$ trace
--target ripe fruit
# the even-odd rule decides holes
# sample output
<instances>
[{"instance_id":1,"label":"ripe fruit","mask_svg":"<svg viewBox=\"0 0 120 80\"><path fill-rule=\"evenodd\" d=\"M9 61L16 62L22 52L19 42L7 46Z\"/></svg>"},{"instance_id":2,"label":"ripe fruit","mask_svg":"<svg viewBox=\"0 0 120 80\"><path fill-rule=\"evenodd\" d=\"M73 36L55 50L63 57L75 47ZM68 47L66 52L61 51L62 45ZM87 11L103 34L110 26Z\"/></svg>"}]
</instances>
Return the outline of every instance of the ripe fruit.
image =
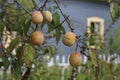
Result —
<instances>
[{"instance_id":1,"label":"ripe fruit","mask_svg":"<svg viewBox=\"0 0 120 80\"><path fill-rule=\"evenodd\" d=\"M32 15L32 22L35 24L39 24L43 22L43 17L40 11L34 11Z\"/></svg>"},{"instance_id":2,"label":"ripe fruit","mask_svg":"<svg viewBox=\"0 0 120 80\"><path fill-rule=\"evenodd\" d=\"M33 44L37 45L41 45L44 41L44 37L42 33L43 32L37 31L35 31L32 35L31 39Z\"/></svg>"},{"instance_id":3,"label":"ripe fruit","mask_svg":"<svg viewBox=\"0 0 120 80\"><path fill-rule=\"evenodd\" d=\"M44 18L44 22L49 23L52 21L52 15L50 11L43 11L43 13L42 13Z\"/></svg>"},{"instance_id":4,"label":"ripe fruit","mask_svg":"<svg viewBox=\"0 0 120 80\"><path fill-rule=\"evenodd\" d=\"M76 35L72 32L68 32L63 36L62 41L66 46L71 46L75 43L76 37Z\"/></svg>"},{"instance_id":5,"label":"ripe fruit","mask_svg":"<svg viewBox=\"0 0 120 80\"><path fill-rule=\"evenodd\" d=\"M70 54L69 63L70 61L71 66L76 67L80 66L82 62L82 58L79 52L74 52Z\"/></svg>"}]
</instances>

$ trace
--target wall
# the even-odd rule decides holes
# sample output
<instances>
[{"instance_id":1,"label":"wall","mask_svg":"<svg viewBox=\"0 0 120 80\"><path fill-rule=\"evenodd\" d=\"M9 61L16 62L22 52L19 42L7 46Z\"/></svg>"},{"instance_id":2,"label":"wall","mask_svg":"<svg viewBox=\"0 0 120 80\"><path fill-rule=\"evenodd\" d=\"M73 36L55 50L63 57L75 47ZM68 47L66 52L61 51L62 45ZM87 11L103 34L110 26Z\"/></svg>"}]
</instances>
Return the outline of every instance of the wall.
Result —
<instances>
[{"instance_id":1,"label":"wall","mask_svg":"<svg viewBox=\"0 0 120 80\"><path fill-rule=\"evenodd\" d=\"M96 16L104 19L105 30L107 29L112 20L111 21L111 17L109 11L109 4L94 3L85 1L83 0L62 0L61 5L59 6L61 6L63 11L66 15L70 15L70 19L72 23L75 30L75 33L78 35L83 35L84 33L85 32L86 32L87 19L88 17L92 17ZM73 50L74 52L75 46L74 44L72 47L68 47L62 44L64 43L60 42L60 44L56 46L59 47L58 54L59 52L59 55L65 54L66 58ZM113 28L119 27L120 21L117 21L110 32L113 33L111 32L115 29ZM67 24L64 24L64 26L67 30L68 32L69 30ZM109 31L106 36L104 37L109 37Z\"/></svg>"}]
</instances>

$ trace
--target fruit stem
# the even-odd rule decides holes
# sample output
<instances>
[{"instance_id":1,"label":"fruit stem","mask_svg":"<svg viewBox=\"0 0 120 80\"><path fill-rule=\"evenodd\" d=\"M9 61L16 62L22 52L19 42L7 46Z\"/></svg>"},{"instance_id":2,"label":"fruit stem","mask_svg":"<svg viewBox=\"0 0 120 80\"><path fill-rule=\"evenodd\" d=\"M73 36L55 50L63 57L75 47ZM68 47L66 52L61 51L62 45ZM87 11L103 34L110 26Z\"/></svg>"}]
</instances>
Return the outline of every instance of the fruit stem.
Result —
<instances>
[{"instance_id":1,"label":"fruit stem","mask_svg":"<svg viewBox=\"0 0 120 80\"><path fill-rule=\"evenodd\" d=\"M72 71L71 80L77 80L76 76L77 78L77 70L78 68L77 67L73 67Z\"/></svg>"},{"instance_id":2,"label":"fruit stem","mask_svg":"<svg viewBox=\"0 0 120 80\"><path fill-rule=\"evenodd\" d=\"M38 29L38 25L36 25L34 32Z\"/></svg>"}]
</instances>

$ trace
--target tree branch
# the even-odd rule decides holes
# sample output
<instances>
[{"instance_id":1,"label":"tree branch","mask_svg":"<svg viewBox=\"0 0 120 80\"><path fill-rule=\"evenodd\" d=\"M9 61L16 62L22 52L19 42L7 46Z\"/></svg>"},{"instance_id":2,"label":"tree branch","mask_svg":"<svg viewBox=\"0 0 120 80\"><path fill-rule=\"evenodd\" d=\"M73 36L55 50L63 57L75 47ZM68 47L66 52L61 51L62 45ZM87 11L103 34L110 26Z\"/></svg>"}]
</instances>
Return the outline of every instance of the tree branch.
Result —
<instances>
[{"instance_id":1,"label":"tree branch","mask_svg":"<svg viewBox=\"0 0 120 80\"><path fill-rule=\"evenodd\" d=\"M76 79L77 75L77 72L78 68L77 67L73 67L72 71L71 80L78 80Z\"/></svg>"},{"instance_id":2,"label":"tree branch","mask_svg":"<svg viewBox=\"0 0 120 80\"><path fill-rule=\"evenodd\" d=\"M58 4L59 3L55 0L55 2L62 15L66 20L66 22L67 22L69 27L70 27L70 28L73 33L74 30L70 22L70 19L68 18L66 19L66 16L63 12Z\"/></svg>"},{"instance_id":3,"label":"tree branch","mask_svg":"<svg viewBox=\"0 0 120 80\"><path fill-rule=\"evenodd\" d=\"M39 6L36 4L35 0L32 0L33 4L34 4L35 8L36 9L40 10Z\"/></svg>"},{"instance_id":4,"label":"tree branch","mask_svg":"<svg viewBox=\"0 0 120 80\"><path fill-rule=\"evenodd\" d=\"M46 0L43 5L43 6L40 7L42 12L44 8L49 0Z\"/></svg>"},{"instance_id":5,"label":"tree branch","mask_svg":"<svg viewBox=\"0 0 120 80\"><path fill-rule=\"evenodd\" d=\"M27 12L25 13L27 13L31 16L30 12L26 9L18 2L16 1L18 0L14 0L15 4L16 2L17 4L18 5L23 9Z\"/></svg>"}]
</instances>

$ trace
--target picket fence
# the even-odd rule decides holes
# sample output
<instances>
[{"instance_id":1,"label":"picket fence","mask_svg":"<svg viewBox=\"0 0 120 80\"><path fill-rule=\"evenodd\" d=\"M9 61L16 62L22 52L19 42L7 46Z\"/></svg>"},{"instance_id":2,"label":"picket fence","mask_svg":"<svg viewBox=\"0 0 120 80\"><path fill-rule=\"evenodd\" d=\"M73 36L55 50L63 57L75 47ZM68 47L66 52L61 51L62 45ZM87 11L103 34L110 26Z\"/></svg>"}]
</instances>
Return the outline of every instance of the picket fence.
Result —
<instances>
[{"instance_id":1,"label":"picket fence","mask_svg":"<svg viewBox=\"0 0 120 80\"><path fill-rule=\"evenodd\" d=\"M69 56L65 57L67 56L63 55L62 56L61 58L59 55L54 56L56 57L50 58L49 56L45 56L45 59L48 59L48 64L47 62L48 67L52 66L56 64L59 66L61 66L66 67L70 65L69 62ZM99 55L99 58L101 58L107 62L110 63L111 61L115 64L120 64L120 55L116 54L112 54L107 56L106 58L106 56L102 54L103 55ZM87 57L83 55L82 57L83 63L84 65L86 63L88 59L87 58ZM67 61L66 62L66 60L67 60Z\"/></svg>"},{"instance_id":2,"label":"picket fence","mask_svg":"<svg viewBox=\"0 0 120 80\"><path fill-rule=\"evenodd\" d=\"M48 60L47 64L49 68L50 67L56 65L61 66L62 67L61 74L61 80L65 80L65 76L63 76L67 73L65 73L65 69L68 69L69 70L68 66L69 67L70 66L69 61L69 54L68 56L64 55L60 56L61 55L57 55L51 58L48 56L43 57ZM120 55L116 54L111 54L113 55L108 55L107 57L104 55L100 55L98 56L107 62L110 63L111 61L115 64L120 64ZM88 60L86 56L83 55L82 57L83 61L82 65L83 63L84 65L87 61ZM3 77L4 73L2 69L0 69L0 80L3 80ZM10 74L10 70L9 71L8 69L7 74ZM80 72L80 66L78 69L78 72Z\"/></svg>"},{"instance_id":3,"label":"picket fence","mask_svg":"<svg viewBox=\"0 0 120 80\"><path fill-rule=\"evenodd\" d=\"M48 67L49 67L53 66L57 64L57 65L62 67L61 73L62 77L61 75L61 80L65 80L65 76L63 76L67 73L65 73L65 69L68 69L69 70L68 66L69 67L70 66L69 62L69 58L70 54L69 56L62 55L62 57L61 57L58 55L54 56L56 57L51 58L48 56L43 57L46 59L48 59L48 64L47 62ZM110 63L112 60L112 63L116 64L120 64L120 55L116 54L114 54L106 56L102 54L103 55L99 55L99 58L101 58L107 62L108 63ZM82 60L83 63L81 64L85 64L87 61L88 60L87 57L83 55L82 58L83 62ZM79 73L81 68L79 66L78 71ZM66 62L66 60L67 60L67 61Z\"/></svg>"}]
</instances>

